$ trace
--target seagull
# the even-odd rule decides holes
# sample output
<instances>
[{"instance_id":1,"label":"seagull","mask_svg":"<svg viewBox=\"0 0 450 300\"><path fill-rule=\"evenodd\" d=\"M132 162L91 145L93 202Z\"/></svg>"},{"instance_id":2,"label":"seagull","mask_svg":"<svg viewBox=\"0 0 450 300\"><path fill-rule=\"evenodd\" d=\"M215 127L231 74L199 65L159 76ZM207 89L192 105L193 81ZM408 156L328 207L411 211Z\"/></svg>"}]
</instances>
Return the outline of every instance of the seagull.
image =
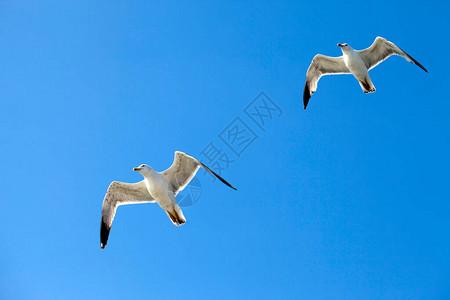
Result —
<instances>
[{"instance_id":1,"label":"seagull","mask_svg":"<svg viewBox=\"0 0 450 300\"><path fill-rule=\"evenodd\" d=\"M359 81L361 87L365 94L375 92L375 88L367 72L392 55L398 55L403 57L409 62L416 64L426 72L428 72L422 65L409 55L398 47L393 43L381 37L377 37L371 46L363 50L355 50L346 43L342 44L337 44L343 52L343 56L337 57L331 57L318 54L314 57L307 71L306 80L303 97L304 108L305 110L310 98L317 88L317 83L322 75L344 74L353 74L355 78Z\"/></svg>"},{"instance_id":2,"label":"seagull","mask_svg":"<svg viewBox=\"0 0 450 300\"><path fill-rule=\"evenodd\" d=\"M114 217L118 206L127 204L150 203L156 202L167 214L175 226L179 226L187 222L175 199L176 195L186 187L193 178L200 167L202 167L215 176L225 184L236 190L232 185L202 163L193 157L182 152L176 151L173 163L168 169L162 172L157 172L148 165L143 164L133 169L135 171L139 171L145 179L136 183L126 183L115 181L111 183L103 200L100 235L101 249L105 249Z\"/></svg>"}]
</instances>

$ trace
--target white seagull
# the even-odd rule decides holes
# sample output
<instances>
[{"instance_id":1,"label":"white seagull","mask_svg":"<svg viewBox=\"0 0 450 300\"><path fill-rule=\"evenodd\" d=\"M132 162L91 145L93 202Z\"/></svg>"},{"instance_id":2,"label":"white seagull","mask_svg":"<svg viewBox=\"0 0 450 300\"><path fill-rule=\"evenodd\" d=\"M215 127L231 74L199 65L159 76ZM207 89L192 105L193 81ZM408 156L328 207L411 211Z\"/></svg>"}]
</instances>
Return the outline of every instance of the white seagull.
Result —
<instances>
[{"instance_id":1,"label":"white seagull","mask_svg":"<svg viewBox=\"0 0 450 300\"><path fill-rule=\"evenodd\" d=\"M304 106L305 109L312 95L317 89L317 83L322 75L341 74L352 74L359 82L364 93L370 93L375 92L375 88L367 72L392 55L397 55L401 56L411 63L414 63L426 72L428 72L422 65L409 55L391 42L381 37L377 37L373 43L369 48L362 50L355 50L346 43L342 44L337 44L343 52L343 56L337 57L331 57L318 54L314 57L310 66L307 72L303 98Z\"/></svg>"},{"instance_id":2,"label":"white seagull","mask_svg":"<svg viewBox=\"0 0 450 300\"><path fill-rule=\"evenodd\" d=\"M143 164L132 170L138 171L144 176L144 180L137 183L126 183L114 181L110 184L103 201L100 233L101 249L105 248L114 217L118 206L127 204L148 203L152 203L157 202L162 209L167 213L174 225L179 226L187 222L175 199L176 195L186 187L193 178L201 166L231 188L236 189L221 177L202 163L193 157L182 152L176 151L173 164L166 170L162 172L157 172L147 165Z\"/></svg>"}]
</instances>

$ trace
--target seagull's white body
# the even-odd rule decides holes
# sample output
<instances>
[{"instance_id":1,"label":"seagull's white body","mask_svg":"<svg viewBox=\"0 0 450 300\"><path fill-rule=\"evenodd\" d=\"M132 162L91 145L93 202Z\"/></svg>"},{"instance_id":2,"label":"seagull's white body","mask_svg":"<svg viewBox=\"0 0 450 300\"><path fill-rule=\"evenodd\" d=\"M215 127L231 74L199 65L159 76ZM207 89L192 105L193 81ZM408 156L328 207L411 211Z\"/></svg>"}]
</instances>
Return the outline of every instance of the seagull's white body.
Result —
<instances>
[{"instance_id":1,"label":"seagull's white body","mask_svg":"<svg viewBox=\"0 0 450 300\"><path fill-rule=\"evenodd\" d=\"M357 80L360 83L361 87L365 93L374 92L375 88L370 78L366 64L360 55L358 51L355 50L349 46L341 47L343 54L343 59L346 66ZM367 83L367 86L366 86L362 83ZM368 85L369 89L366 88Z\"/></svg>"},{"instance_id":2,"label":"seagull's white body","mask_svg":"<svg viewBox=\"0 0 450 300\"><path fill-rule=\"evenodd\" d=\"M363 80L367 75L368 77L368 70L364 62L361 58L358 52L357 52L351 48L343 50L343 56L344 62L347 67L351 72L358 80Z\"/></svg>"},{"instance_id":3,"label":"seagull's white body","mask_svg":"<svg viewBox=\"0 0 450 300\"><path fill-rule=\"evenodd\" d=\"M367 72L392 55L397 55L401 56L411 63L414 63L427 72L423 66L401 49L391 42L381 37L377 37L374 42L370 47L363 50L355 50L347 44L338 44L343 53L343 56L337 57L331 57L318 54L315 56L307 72L303 100L305 109L312 95L316 91L318 81L323 75L344 74L352 74L358 81L362 89L365 93L375 92L375 88Z\"/></svg>"},{"instance_id":4,"label":"seagull's white body","mask_svg":"<svg viewBox=\"0 0 450 300\"><path fill-rule=\"evenodd\" d=\"M144 182L148 192L151 196L158 204L162 209L168 213L168 215L178 216L177 220L180 222L173 222L177 226L181 225L185 222L185 218L181 210L176 202L174 193L171 188L168 180L160 173L151 169L146 172L141 173L144 177Z\"/></svg>"},{"instance_id":5,"label":"seagull's white body","mask_svg":"<svg viewBox=\"0 0 450 300\"><path fill-rule=\"evenodd\" d=\"M179 226L187 222L175 199L176 195L186 187L195 175L199 168L202 167L215 176L225 184L234 189L236 189L217 174L195 158L182 152L176 151L173 164L166 170L162 172L157 172L147 165L142 165L133 169L140 172L144 176L144 180L137 183L126 183L115 181L110 184L102 204L102 211L100 237L102 250L106 246L113 220L118 206L127 204L150 203L156 202L168 215L174 225Z\"/></svg>"}]
</instances>

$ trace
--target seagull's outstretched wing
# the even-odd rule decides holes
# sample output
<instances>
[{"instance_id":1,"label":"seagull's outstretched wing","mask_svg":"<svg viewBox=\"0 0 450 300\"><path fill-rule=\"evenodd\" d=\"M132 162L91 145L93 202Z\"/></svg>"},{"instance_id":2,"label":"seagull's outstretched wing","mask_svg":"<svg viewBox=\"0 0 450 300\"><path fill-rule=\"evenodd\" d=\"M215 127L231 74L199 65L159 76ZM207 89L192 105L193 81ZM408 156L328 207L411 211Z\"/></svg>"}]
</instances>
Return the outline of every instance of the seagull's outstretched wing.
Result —
<instances>
[{"instance_id":1,"label":"seagull's outstretched wing","mask_svg":"<svg viewBox=\"0 0 450 300\"><path fill-rule=\"evenodd\" d=\"M370 70L389 57L393 55L397 55L401 56L407 60L407 61L415 64L421 68L426 72L428 72L421 64L393 43L381 37L377 37L373 43L370 47L363 50L358 51L361 57L365 63L368 70Z\"/></svg>"},{"instance_id":2,"label":"seagull's outstretched wing","mask_svg":"<svg viewBox=\"0 0 450 300\"><path fill-rule=\"evenodd\" d=\"M203 167L209 172L214 175L225 184L232 188L236 190L233 186L217 174L202 163L193 157L186 154L182 152L176 151L174 161L172 165L166 170L161 173L170 183L173 189L175 196L186 187L195 175L199 168L199 167Z\"/></svg>"},{"instance_id":3,"label":"seagull's outstretched wing","mask_svg":"<svg viewBox=\"0 0 450 300\"><path fill-rule=\"evenodd\" d=\"M307 72L305 85L303 97L304 109L306 109L310 98L317 88L317 84L319 80L323 75L336 74L351 74L350 70L346 66L342 57L331 57L317 54L313 59L309 67Z\"/></svg>"},{"instance_id":4,"label":"seagull's outstretched wing","mask_svg":"<svg viewBox=\"0 0 450 300\"><path fill-rule=\"evenodd\" d=\"M102 207L101 228L100 233L101 246L102 250L106 246L113 220L118 206L120 205L142 203L151 203L155 201L150 194L147 189L144 181L136 183L126 183L115 181L110 184L104 199Z\"/></svg>"}]
</instances>

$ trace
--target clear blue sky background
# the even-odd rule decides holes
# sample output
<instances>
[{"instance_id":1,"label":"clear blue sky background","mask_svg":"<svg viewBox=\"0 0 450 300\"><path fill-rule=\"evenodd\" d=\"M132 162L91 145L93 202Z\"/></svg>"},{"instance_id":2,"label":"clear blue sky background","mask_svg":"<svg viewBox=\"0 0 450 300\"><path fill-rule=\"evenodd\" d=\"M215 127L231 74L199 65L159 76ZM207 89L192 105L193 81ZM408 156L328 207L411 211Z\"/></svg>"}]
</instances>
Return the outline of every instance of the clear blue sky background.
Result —
<instances>
[{"instance_id":1,"label":"clear blue sky background","mask_svg":"<svg viewBox=\"0 0 450 300\"><path fill-rule=\"evenodd\" d=\"M3 196L0 214L0 299L274 299L449 299L450 293L449 191L450 145L449 59L441 60L450 47L449 4L442 1L356 1L345 3L338 1L155 2L27 1L1 1L0 6L0 188ZM131 168L145 162L160 171L171 165L175 149L197 155L211 140L221 145L217 135L238 115L246 120L242 109L263 90L284 112L270 122L265 132L255 129L259 137L222 175L239 189L235 191L199 173L203 189L201 198L196 205L183 209L188 223L177 229L157 205L135 205L119 207L106 250L100 251L99 232L102 200L110 181L136 182L143 178ZM399 57L391 58L369 73L378 91L365 96L352 76L324 76L306 111L301 106L306 70L315 54L342 55L336 43L347 42L358 50L369 46L377 35L390 39L425 66L429 74Z\"/></svg>"}]
</instances>

